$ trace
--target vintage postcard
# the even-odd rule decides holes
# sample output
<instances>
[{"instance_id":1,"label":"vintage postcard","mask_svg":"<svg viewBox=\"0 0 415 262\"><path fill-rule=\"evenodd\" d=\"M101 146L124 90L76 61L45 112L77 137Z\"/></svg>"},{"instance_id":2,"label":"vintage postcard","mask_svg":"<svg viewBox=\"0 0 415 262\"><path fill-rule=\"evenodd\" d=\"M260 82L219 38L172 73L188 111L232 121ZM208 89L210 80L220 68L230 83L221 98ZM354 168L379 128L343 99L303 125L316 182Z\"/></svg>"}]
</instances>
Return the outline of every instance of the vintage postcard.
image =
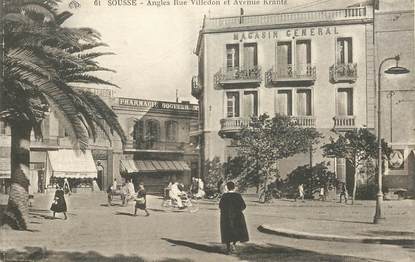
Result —
<instances>
[{"instance_id":1,"label":"vintage postcard","mask_svg":"<svg viewBox=\"0 0 415 262\"><path fill-rule=\"evenodd\" d=\"M414 0L8 0L0 0L0 261L356 261L415 261L415 67Z\"/></svg>"}]
</instances>

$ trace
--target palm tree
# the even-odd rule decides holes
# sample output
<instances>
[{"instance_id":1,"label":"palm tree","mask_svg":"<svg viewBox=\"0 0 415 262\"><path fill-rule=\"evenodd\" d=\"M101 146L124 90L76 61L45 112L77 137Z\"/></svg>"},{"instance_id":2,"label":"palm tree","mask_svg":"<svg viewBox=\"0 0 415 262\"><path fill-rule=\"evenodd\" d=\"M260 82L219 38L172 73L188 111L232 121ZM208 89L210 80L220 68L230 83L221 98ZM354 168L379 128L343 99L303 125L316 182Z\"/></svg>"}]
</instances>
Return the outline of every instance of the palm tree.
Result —
<instances>
[{"instance_id":1,"label":"palm tree","mask_svg":"<svg viewBox=\"0 0 415 262\"><path fill-rule=\"evenodd\" d=\"M96 71L111 70L100 67L94 59L108 53L96 52L87 53L92 49L104 45L100 40L100 35L91 28L63 28L62 23L72 15L68 12L58 13L56 8L59 0L5 0L4 16L1 21L4 34L4 57L2 62L3 72L1 81L3 98L1 102L3 106L0 117L10 125L11 131L11 185L8 205L5 215L5 222L14 228L22 230L27 229L28 213L28 200L30 144L30 135L33 129L36 138L42 138L41 123L51 107L58 113L58 117L72 138L74 147L84 150L88 148L88 139L91 135L95 139L96 127L103 129L109 139L111 131L117 133L124 145L126 138L114 112L97 96L77 86L77 83L115 85L91 74Z\"/></svg>"}]
</instances>

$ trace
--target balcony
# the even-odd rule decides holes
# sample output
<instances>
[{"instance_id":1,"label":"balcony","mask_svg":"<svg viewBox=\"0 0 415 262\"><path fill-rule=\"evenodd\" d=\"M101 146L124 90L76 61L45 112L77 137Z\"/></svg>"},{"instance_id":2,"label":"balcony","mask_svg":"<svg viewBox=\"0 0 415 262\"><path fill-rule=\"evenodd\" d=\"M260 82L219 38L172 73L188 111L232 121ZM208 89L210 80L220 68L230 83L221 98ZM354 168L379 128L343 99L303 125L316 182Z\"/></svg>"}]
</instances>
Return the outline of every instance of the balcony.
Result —
<instances>
[{"instance_id":1,"label":"balcony","mask_svg":"<svg viewBox=\"0 0 415 262\"><path fill-rule=\"evenodd\" d=\"M194 98L199 99L202 92L202 87L198 76L194 76L192 77L191 88L191 93Z\"/></svg>"},{"instance_id":2,"label":"balcony","mask_svg":"<svg viewBox=\"0 0 415 262\"><path fill-rule=\"evenodd\" d=\"M347 64L335 64L330 67L330 81L335 82L333 83L340 82L355 82L357 78L357 64L355 63L349 63Z\"/></svg>"},{"instance_id":3,"label":"balcony","mask_svg":"<svg viewBox=\"0 0 415 262\"><path fill-rule=\"evenodd\" d=\"M222 69L214 75L216 85L224 87L229 84L250 84L259 85L262 80L261 75L261 68L258 66L254 66L250 67L241 67L227 68L226 71Z\"/></svg>"},{"instance_id":4,"label":"balcony","mask_svg":"<svg viewBox=\"0 0 415 262\"><path fill-rule=\"evenodd\" d=\"M355 128L355 116L336 116L333 118L334 122L334 128L339 129L351 129Z\"/></svg>"},{"instance_id":5,"label":"balcony","mask_svg":"<svg viewBox=\"0 0 415 262\"><path fill-rule=\"evenodd\" d=\"M310 128L315 126L315 117L311 116L292 116L292 121L298 126L303 127Z\"/></svg>"},{"instance_id":6,"label":"balcony","mask_svg":"<svg viewBox=\"0 0 415 262\"><path fill-rule=\"evenodd\" d=\"M291 82L295 81L304 82L314 82L316 79L316 66L309 64L298 65L296 66L290 64L285 67L281 67L277 69L272 68L265 73L266 80L268 85L273 84L280 82Z\"/></svg>"},{"instance_id":7,"label":"balcony","mask_svg":"<svg viewBox=\"0 0 415 262\"><path fill-rule=\"evenodd\" d=\"M222 136L227 136L224 134L229 133L236 133L240 131L242 129L248 126L250 122L250 119L245 117L236 117L232 118L225 118L220 120L221 127L220 134Z\"/></svg>"},{"instance_id":8,"label":"balcony","mask_svg":"<svg viewBox=\"0 0 415 262\"><path fill-rule=\"evenodd\" d=\"M373 19L372 10L372 6L365 6L361 7L357 7L342 9L307 11L280 13L256 15L248 15L212 18L205 17L203 27L204 30L215 30L229 28L248 27L272 25L297 24L302 23L312 23L321 22L333 24L341 22L351 22L356 21L356 23L361 23L365 21L369 21Z\"/></svg>"}]
</instances>

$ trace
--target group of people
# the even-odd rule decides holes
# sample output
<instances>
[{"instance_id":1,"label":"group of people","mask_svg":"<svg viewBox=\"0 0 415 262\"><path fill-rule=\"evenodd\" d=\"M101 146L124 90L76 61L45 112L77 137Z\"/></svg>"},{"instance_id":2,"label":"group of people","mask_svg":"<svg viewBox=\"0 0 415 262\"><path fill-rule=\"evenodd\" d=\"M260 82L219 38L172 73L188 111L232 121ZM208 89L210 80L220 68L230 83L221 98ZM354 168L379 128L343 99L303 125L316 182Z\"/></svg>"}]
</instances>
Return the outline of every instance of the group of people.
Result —
<instances>
[{"instance_id":1,"label":"group of people","mask_svg":"<svg viewBox=\"0 0 415 262\"><path fill-rule=\"evenodd\" d=\"M340 182L339 189L340 187L340 203L342 203L342 199L344 199L344 201L347 205L348 197L349 197L348 194L346 184L345 182ZM305 196L304 187L303 183L298 184L297 193L294 200L301 199L304 203ZM328 191L327 187L323 186L321 186L319 190L319 200L324 201L326 201L327 197L327 191Z\"/></svg>"}]
</instances>

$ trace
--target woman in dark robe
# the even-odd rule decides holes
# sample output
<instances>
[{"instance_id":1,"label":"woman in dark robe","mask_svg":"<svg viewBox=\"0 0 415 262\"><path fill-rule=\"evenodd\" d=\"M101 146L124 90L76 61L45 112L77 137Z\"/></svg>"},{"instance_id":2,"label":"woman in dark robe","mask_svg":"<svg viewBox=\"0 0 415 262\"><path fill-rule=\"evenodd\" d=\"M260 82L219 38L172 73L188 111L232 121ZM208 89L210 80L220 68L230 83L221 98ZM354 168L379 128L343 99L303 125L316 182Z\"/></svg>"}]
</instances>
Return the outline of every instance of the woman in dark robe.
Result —
<instances>
[{"instance_id":1,"label":"woman in dark robe","mask_svg":"<svg viewBox=\"0 0 415 262\"><path fill-rule=\"evenodd\" d=\"M136 217L137 213L137 209L140 209L145 211L147 217L148 216L150 215L146 207L146 192L143 184L142 181L139 185L139 190L138 188L137 196L135 199L136 202L135 206L135 210L134 214Z\"/></svg>"},{"instance_id":2,"label":"woman in dark robe","mask_svg":"<svg viewBox=\"0 0 415 262\"><path fill-rule=\"evenodd\" d=\"M53 210L53 218L55 218L55 213L61 213L63 212L65 218L64 218L66 221L67 217L66 213L67 211L67 207L64 195L64 191L62 187L60 186L56 186L57 190L55 192L54 200L50 208L52 212Z\"/></svg>"},{"instance_id":3,"label":"woman in dark robe","mask_svg":"<svg viewBox=\"0 0 415 262\"><path fill-rule=\"evenodd\" d=\"M219 205L221 212L220 219L221 237L222 243L226 244L227 250L229 252L233 251L235 245L237 241L244 242L248 241L249 237L243 211L246 207L245 203L240 194L234 191L235 189L235 185L233 182L229 182L226 184L228 192L224 193L221 198Z\"/></svg>"}]
</instances>

